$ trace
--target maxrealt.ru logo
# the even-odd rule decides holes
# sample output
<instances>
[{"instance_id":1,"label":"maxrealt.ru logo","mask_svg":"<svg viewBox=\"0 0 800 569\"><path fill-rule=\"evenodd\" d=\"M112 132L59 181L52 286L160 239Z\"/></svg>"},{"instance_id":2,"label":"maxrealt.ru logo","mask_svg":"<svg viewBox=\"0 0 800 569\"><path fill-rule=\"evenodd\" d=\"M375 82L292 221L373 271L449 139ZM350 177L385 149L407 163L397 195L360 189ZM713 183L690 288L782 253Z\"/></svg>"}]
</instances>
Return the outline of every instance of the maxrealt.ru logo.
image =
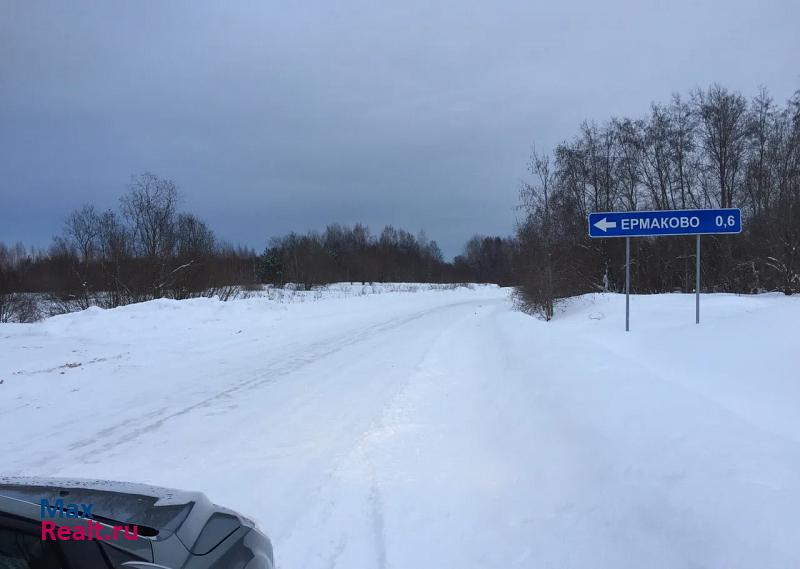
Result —
<instances>
[{"instance_id":1,"label":"maxrealt.ru logo","mask_svg":"<svg viewBox=\"0 0 800 569\"><path fill-rule=\"evenodd\" d=\"M40 517L42 518L41 535L41 540L73 540L77 541L94 540L115 540L120 539L120 535L127 540L138 540L138 525L118 525L110 526L110 530L101 531L105 526L93 519L93 504L84 504L66 503L61 499L56 500L52 506L47 499L41 499L40 504ZM86 525L58 525L53 519L86 519Z\"/></svg>"}]
</instances>

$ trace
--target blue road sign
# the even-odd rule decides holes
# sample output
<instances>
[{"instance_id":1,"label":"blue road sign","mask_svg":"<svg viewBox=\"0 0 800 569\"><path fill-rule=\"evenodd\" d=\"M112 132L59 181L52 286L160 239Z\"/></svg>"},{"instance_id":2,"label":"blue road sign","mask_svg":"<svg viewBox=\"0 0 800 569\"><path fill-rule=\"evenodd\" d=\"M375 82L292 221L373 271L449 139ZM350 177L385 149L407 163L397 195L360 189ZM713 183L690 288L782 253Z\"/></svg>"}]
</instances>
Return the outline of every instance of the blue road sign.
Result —
<instances>
[{"instance_id":1,"label":"blue road sign","mask_svg":"<svg viewBox=\"0 0 800 569\"><path fill-rule=\"evenodd\" d=\"M589 214L589 235L593 238L606 238L713 234L740 233L742 229L741 222L741 211L737 208L721 209L644 211L612 212L597 212Z\"/></svg>"}]
</instances>

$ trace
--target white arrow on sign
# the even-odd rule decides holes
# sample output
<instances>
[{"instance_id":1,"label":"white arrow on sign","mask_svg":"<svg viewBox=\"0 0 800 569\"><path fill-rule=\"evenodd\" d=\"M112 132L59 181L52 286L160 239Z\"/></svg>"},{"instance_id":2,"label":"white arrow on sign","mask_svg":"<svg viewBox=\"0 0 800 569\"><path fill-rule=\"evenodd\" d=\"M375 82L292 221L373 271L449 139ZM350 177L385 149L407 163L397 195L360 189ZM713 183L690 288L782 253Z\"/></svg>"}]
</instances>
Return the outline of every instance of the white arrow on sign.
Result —
<instances>
[{"instance_id":1,"label":"white arrow on sign","mask_svg":"<svg viewBox=\"0 0 800 569\"><path fill-rule=\"evenodd\" d=\"M609 222L606 218L602 218L602 219L596 222L594 226L601 230L605 232L610 228L617 228L617 222Z\"/></svg>"}]
</instances>

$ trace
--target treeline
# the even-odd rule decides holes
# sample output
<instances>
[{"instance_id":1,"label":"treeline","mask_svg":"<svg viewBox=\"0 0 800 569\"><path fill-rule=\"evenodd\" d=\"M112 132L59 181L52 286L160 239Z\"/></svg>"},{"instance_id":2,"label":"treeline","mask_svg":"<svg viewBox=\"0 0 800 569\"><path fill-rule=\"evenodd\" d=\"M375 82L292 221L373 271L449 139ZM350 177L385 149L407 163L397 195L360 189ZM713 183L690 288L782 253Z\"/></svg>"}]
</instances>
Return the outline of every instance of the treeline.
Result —
<instances>
[{"instance_id":1,"label":"treeline","mask_svg":"<svg viewBox=\"0 0 800 569\"><path fill-rule=\"evenodd\" d=\"M345 281L372 282L425 282L429 283L496 282L511 284L511 271L509 253L513 247L512 240L495 237L474 236L467 244L464 254L456 257L452 263L445 261L437 243L421 232L416 236L402 229L386 226L379 235L372 235L368 227L358 223L352 227L333 224L320 233L310 232L302 235L294 233L273 240L261 259L260 276L262 282L277 285L297 283L309 288L314 285Z\"/></svg>"},{"instance_id":2,"label":"treeline","mask_svg":"<svg viewBox=\"0 0 800 569\"><path fill-rule=\"evenodd\" d=\"M510 252L515 247L512 240L477 236L469 241L464 254L446 263L436 242L428 239L423 231L416 235L387 225L377 236L364 225L330 225L322 232L294 233L273 239L263 254L219 241L212 230L196 216L179 211L179 191L173 182L148 173L133 178L116 211L99 211L89 204L66 215L63 228L47 251L26 250L21 244L11 247L0 244L0 321L30 321L51 314L83 309L93 306L109 308L157 298L179 299L216 295L226 300L243 289L259 289L263 284L281 286L290 283L306 288L342 281L455 283L460 282L511 282Z\"/></svg>"},{"instance_id":3,"label":"treeline","mask_svg":"<svg viewBox=\"0 0 800 569\"><path fill-rule=\"evenodd\" d=\"M263 282L279 285L287 283L299 283L310 289L313 285L341 281L380 282L439 282L452 281L456 276L452 265L445 262L437 242L428 240L423 231L416 237L407 231L388 226L377 236L373 236L365 225L357 224L352 227L335 224L328 226L324 232L293 233L273 240L262 258L260 275Z\"/></svg>"},{"instance_id":4,"label":"treeline","mask_svg":"<svg viewBox=\"0 0 800 569\"><path fill-rule=\"evenodd\" d=\"M88 204L66 216L63 229L47 251L26 251L23 246L8 247L0 244L0 321L29 321L38 316L31 294L46 295L50 313L65 312L96 306L109 308L150 299L165 297L179 299L201 295L226 294L226 286L256 283L259 260L254 251L219 242L208 226L194 215L178 212L179 194L174 182L146 173L133 179L127 191L120 200L119 210L100 212Z\"/></svg>"},{"instance_id":5,"label":"treeline","mask_svg":"<svg viewBox=\"0 0 800 569\"><path fill-rule=\"evenodd\" d=\"M624 239L591 240L587 235L587 214L592 211L647 210L735 207L742 208L744 230L740 236L706 236L702 238L702 285L704 290L749 293L780 290L789 295L800 290L800 91L784 105L776 104L764 89L751 100L715 84L710 89L693 91L688 97L673 96L668 104L653 104L647 118L617 118L599 125L591 121L582 124L576 138L558 145L551 155L533 151L529 167L533 180L521 189L521 208L524 214L516 232L521 254L517 265L518 297L523 307L551 319L557 299L587 292L607 290L620 291L624 285ZM638 292L692 291L694 287L694 237L632 239L632 289Z\"/></svg>"}]
</instances>

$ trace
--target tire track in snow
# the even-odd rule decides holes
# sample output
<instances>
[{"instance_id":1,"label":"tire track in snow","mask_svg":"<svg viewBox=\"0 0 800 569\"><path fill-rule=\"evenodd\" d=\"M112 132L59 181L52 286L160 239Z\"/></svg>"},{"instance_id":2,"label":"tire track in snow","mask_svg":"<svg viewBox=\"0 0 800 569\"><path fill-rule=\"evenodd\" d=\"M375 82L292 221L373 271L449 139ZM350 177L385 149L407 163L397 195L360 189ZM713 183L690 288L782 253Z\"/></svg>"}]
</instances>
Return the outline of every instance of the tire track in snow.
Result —
<instances>
[{"instance_id":1,"label":"tire track in snow","mask_svg":"<svg viewBox=\"0 0 800 569\"><path fill-rule=\"evenodd\" d=\"M387 565L386 539L385 532L385 523L383 505L380 490L377 481L374 465L370 460L370 469L371 473L369 499L374 542L376 551L377 563L376 567L379 569L386 569Z\"/></svg>"},{"instance_id":2,"label":"tire track in snow","mask_svg":"<svg viewBox=\"0 0 800 569\"><path fill-rule=\"evenodd\" d=\"M274 533L273 538L282 551L293 550L294 555L287 564L279 559L279 567L318 567L314 563L325 551L308 552L301 548L302 555L298 557L298 549L294 542L306 540L308 535L323 535L340 532L334 548L327 550L328 556L324 566L328 569L351 569L354 565L382 569L390 568L384 501L375 455L378 449L384 450L386 441L392 438L396 412L404 407L404 394L420 380L427 381L430 375L429 367L431 355L436 353L443 337L448 337L452 331L460 328L465 320L471 320L477 314L471 311L437 330L434 338L430 339L424 351L417 355L414 369L395 390L393 394L380 409L376 409L376 417L365 431L350 447L349 451L339 456L323 480L306 499L306 503L320 503L324 505L306 510L297 521L281 533ZM472 304L482 307L494 304L507 305L505 299L499 301L483 300ZM360 486L364 491L352 496L353 489ZM358 515L348 509L358 504ZM364 483L353 485L360 477ZM486 316L495 315L496 309L489 312Z\"/></svg>"},{"instance_id":3,"label":"tire track in snow","mask_svg":"<svg viewBox=\"0 0 800 569\"><path fill-rule=\"evenodd\" d=\"M102 428L90 439L83 439L66 443L64 448L69 454L78 452L78 456L70 456L70 462L99 462L103 453L133 443L142 435L156 431L169 421L190 414L199 409L211 407L220 400L242 392L260 388L299 371L306 366L328 357L381 333L392 330L434 314L482 301L476 300L466 300L447 304L419 311L403 317L397 317L364 327L346 335L336 336L298 347L296 352L255 371L248 378L211 395L172 411L173 405L162 405L157 409L128 417L123 420ZM28 460L6 474L22 474L49 464L57 464L61 460L55 460L51 452L47 452L32 460ZM10 449L8 455L24 455L30 443L29 439ZM68 432L73 424L84 421L84 416L61 423L62 432ZM41 433L40 438L48 438L52 433Z\"/></svg>"}]
</instances>

